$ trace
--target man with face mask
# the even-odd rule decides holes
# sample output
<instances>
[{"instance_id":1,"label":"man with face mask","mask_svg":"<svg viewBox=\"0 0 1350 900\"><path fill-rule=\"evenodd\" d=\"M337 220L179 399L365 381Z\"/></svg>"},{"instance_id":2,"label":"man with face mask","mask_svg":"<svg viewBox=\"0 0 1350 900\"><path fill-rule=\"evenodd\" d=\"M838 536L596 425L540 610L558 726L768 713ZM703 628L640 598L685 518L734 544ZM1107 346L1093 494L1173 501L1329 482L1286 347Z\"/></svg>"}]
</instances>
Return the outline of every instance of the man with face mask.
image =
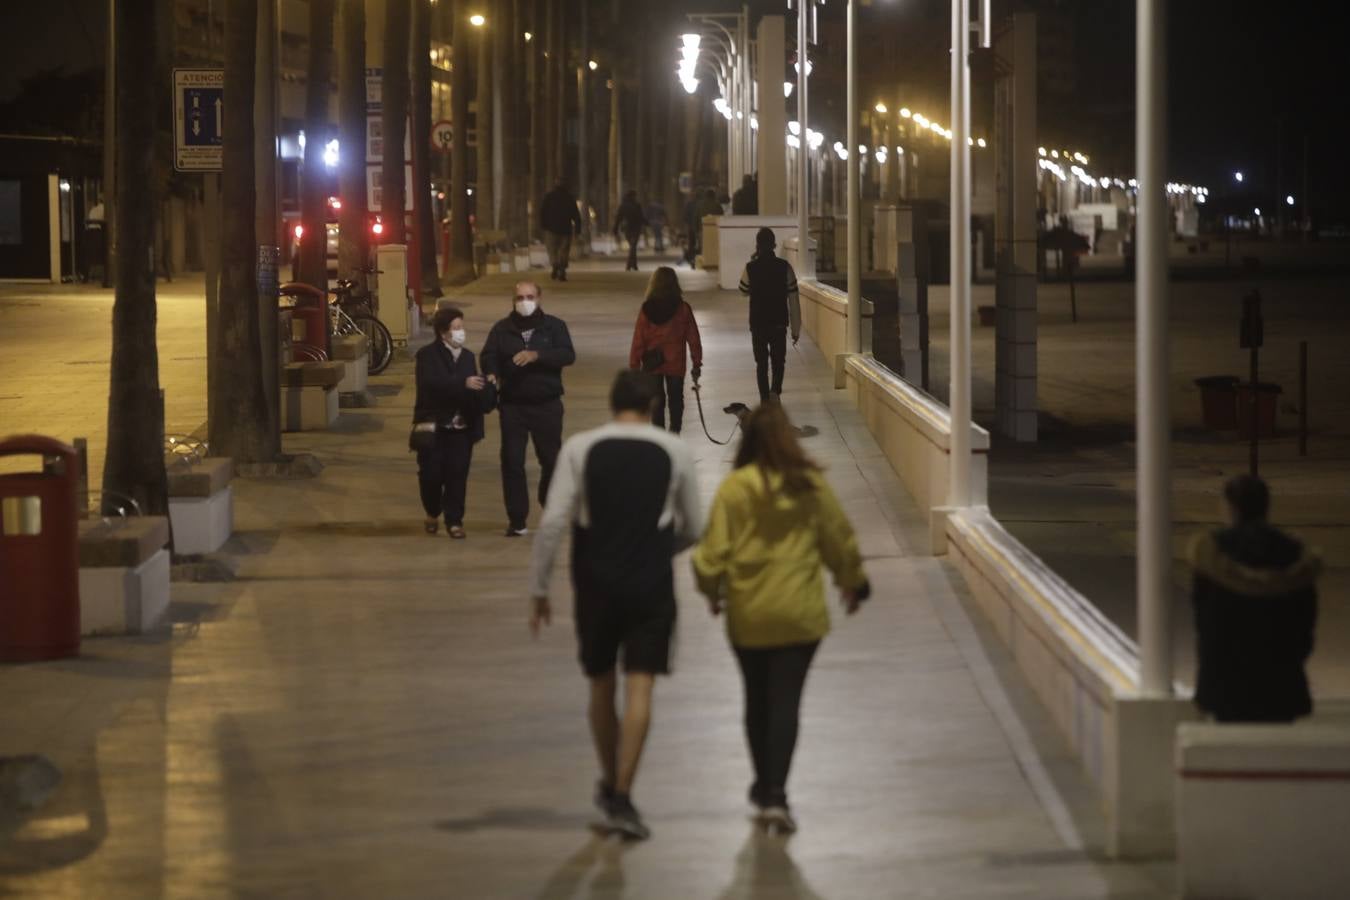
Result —
<instances>
[{"instance_id":1,"label":"man with face mask","mask_svg":"<svg viewBox=\"0 0 1350 900\"><path fill-rule=\"evenodd\" d=\"M489 381L500 388L501 456L504 501L508 518L507 537L525 535L529 508L529 493L525 470L526 445L532 440L541 471L538 499L542 507L562 443L563 414L561 369L574 363L576 356L566 324L561 319L545 314L539 306L542 289L533 281L516 283L511 314L493 325L481 354L482 370Z\"/></svg>"},{"instance_id":2,"label":"man with face mask","mask_svg":"<svg viewBox=\"0 0 1350 900\"><path fill-rule=\"evenodd\" d=\"M484 437L484 415L495 407L496 389L477 373L474 354L465 347L467 335L461 310L448 306L437 309L432 321L436 339L418 351L415 358L416 390L411 448L417 452L419 489L426 516L425 529L428 534L436 534L442 514L451 539L466 538L463 526L467 481L474 444Z\"/></svg>"}]
</instances>

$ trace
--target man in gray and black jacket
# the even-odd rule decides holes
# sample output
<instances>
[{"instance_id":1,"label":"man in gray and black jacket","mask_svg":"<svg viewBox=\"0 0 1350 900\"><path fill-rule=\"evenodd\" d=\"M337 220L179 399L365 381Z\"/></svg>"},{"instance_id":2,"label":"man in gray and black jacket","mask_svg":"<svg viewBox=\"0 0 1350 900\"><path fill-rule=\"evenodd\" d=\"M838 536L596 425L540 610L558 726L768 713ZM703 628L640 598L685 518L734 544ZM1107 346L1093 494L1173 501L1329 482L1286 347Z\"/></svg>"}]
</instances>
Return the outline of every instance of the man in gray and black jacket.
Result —
<instances>
[{"instance_id":1,"label":"man in gray and black jacket","mask_svg":"<svg viewBox=\"0 0 1350 900\"><path fill-rule=\"evenodd\" d=\"M529 493L525 470L526 445L532 439L541 470L538 498L542 507L562 443L563 419L563 394L562 369L574 363L576 356L567 326L561 319L545 314L539 306L542 289L533 281L521 281L515 287L512 314L493 325L479 359L484 375L498 387L502 439L501 458L504 500L508 519L507 537L525 535L529 508Z\"/></svg>"},{"instance_id":2,"label":"man in gray and black jacket","mask_svg":"<svg viewBox=\"0 0 1350 900\"><path fill-rule=\"evenodd\" d=\"M779 397L782 391L786 352L786 332L790 329L794 346L798 342L801 328L800 304L796 277L791 265L774 253L776 241L772 229L763 226L756 234L756 253L744 268L739 285L740 292L749 296L749 319L759 392L761 401ZM768 376L772 365L772 383Z\"/></svg>"}]
</instances>

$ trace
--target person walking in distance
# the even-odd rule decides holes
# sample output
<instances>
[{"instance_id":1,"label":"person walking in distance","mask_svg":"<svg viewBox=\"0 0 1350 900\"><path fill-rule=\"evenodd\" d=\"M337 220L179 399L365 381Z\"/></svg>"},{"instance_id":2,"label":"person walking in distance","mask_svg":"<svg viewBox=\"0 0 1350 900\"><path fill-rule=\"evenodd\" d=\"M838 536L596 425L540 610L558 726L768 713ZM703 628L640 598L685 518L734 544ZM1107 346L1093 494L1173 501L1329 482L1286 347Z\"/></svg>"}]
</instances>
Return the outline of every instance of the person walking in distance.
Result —
<instances>
[{"instance_id":1,"label":"person walking in distance","mask_svg":"<svg viewBox=\"0 0 1350 900\"><path fill-rule=\"evenodd\" d=\"M530 624L533 635L550 622L549 577L564 533L571 527L575 622L581 666L590 686L589 721L601 773L595 797L608 829L635 840L651 834L630 799L649 725L654 677L669 672L671 643L676 615L672 557L693 544L703 527L692 452L675 436L650 426L649 419L656 394L652 376L627 369L615 377L610 396L613 422L571 437L563 447L533 549ZM620 650L625 676L625 702L621 721L615 706Z\"/></svg>"},{"instance_id":2,"label":"person walking in distance","mask_svg":"<svg viewBox=\"0 0 1350 900\"><path fill-rule=\"evenodd\" d=\"M463 313L455 307L438 308L432 319L435 339L418 351L415 358L416 392L411 443L417 453L420 496L426 514L425 531L435 535L442 513L450 538L465 539L464 520L467 482L474 444L484 438L484 416L496 407L496 387L478 374L474 354L465 347L466 337Z\"/></svg>"},{"instance_id":3,"label":"person walking in distance","mask_svg":"<svg viewBox=\"0 0 1350 900\"><path fill-rule=\"evenodd\" d=\"M801 325L800 303L796 276L790 263L774 254L776 240L772 229L763 226L756 234L756 252L743 271L739 283L740 292L749 296L749 322L759 391L761 401L780 398L783 384L786 352L786 332L790 329L794 347L799 340Z\"/></svg>"},{"instance_id":4,"label":"person walking in distance","mask_svg":"<svg viewBox=\"0 0 1350 900\"><path fill-rule=\"evenodd\" d=\"M576 199L563 181L559 181L542 199L540 209L540 223L543 230L551 268L551 279L565 281L568 268L573 237L582 233L582 220Z\"/></svg>"},{"instance_id":5,"label":"person walking in distance","mask_svg":"<svg viewBox=\"0 0 1350 900\"><path fill-rule=\"evenodd\" d=\"M647 225L647 220L635 191L628 191L616 212L614 235L617 242L621 231L628 244L628 255L625 271L638 271L637 257L638 244Z\"/></svg>"},{"instance_id":6,"label":"person walking in distance","mask_svg":"<svg viewBox=\"0 0 1350 900\"><path fill-rule=\"evenodd\" d=\"M646 297L636 322L630 350L629 368L651 373L656 379L656 402L652 412L652 423L659 428L666 428L666 407L670 407L670 431L678 435L682 429L683 389L687 358L692 359L692 374L696 383L701 373L702 355L701 337L691 306L684 300L678 278L673 268L662 265L654 271L649 282Z\"/></svg>"},{"instance_id":7,"label":"person walking in distance","mask_svg":"<svg viewBox=\"0 0 1350 900\"><path fill-rule=\"evenodd\" d=\"M820 569L829 568L840 591L846 613L852 615L870 593L854 531L818 466L803 454L786 414L778 403L763 403L742 424L743 435L733 469L720 486L714 500L707 529L692 557L696 581L714 616L726 612L728 635L744 680L744 723L755 775L748 794L762 825L786 833L796 829L787 800L786 786L798 732L800 702L810 663L830 625Z\"/></svg>"},{"instance_id":8,"label":"person walking in distance","mask_svg":"<svg viewBox=\"0 0 1350 900\"><path fill-rule=\"evenodd\" d=\"M499 390L503 493L508 520L507 537L525 535L530 501L525 469L526 444L532 440L541 469L538 499L543 504L562 442L563 414L563 394L562 369L575 363L576 355L565 321L545 314L539 305L543 289L530 280L516 283L511 314L493 325L481 354L483 373Z\"/></svg>"},{"instance_id":9,"label":"person walking in distance","mask_svg":"<svg viewBox=\"0 0 1350 900\"><path fill-rule=\"evenodd\" d=\"M1268 522L1269 494L1266 484L1257 477L1242 474L1230 480L1223 490L1230 526L1201 536L1192 547L1191 561L1194 572L1192 592L1197 646L1196 706L1220 722L1289 722L1312 713L1313 705L1304 665L1313 651L1317 606L1316 582L1322 566L1319 556Z\"/></svg>"},{"instance_id":10,"label":"person walking in distance","mask_svg":"<svg viewBox=\"0 0 1350 900\"><path fill-rule=\"evenodd\" d=\"M667 216L665 205L658 199L654 199L647 206L645 213L652 237L655 252L659 254L664 253L665 249L664 241Z\"/></svg>"}]
</instances>

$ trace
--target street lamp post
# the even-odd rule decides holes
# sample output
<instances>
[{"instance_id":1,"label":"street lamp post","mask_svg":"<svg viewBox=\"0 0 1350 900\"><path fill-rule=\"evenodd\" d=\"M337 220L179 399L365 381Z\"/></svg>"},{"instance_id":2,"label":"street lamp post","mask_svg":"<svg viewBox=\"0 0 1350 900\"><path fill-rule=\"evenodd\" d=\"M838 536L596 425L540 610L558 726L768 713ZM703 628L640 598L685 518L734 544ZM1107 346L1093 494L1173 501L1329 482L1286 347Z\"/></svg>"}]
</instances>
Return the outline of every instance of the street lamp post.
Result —
<instances>
[{"instance_id":1,"label":"street lamp post","mask_svg":"<svg viewBox=\"0 0 1350 900\"><path fill-rule=\"evenodd\" d=\"M859 112L857 98L856 33L856 8L858 0L848 0L846 8L846 152L843 157L847 170L847 286L846 329L846 351L853 354L861 352L861 230L859 193L860 189L860 162L858 148Z\"/></svg>"},{"instance_id":2,"label":"street lamp post","mask_svg":"<svg viewBox=\"0 0 1350 900\"><path fill-rule=\"evenodd\" d=\"M796 269L801 273L805 268L805 263L809 256L809 178L808 173L809 157L807 137L808 133L808 4L815 0L793 0L797 9L797 50L796 55L798 120L801 131L801 142L797 157L797 242L798 252Z\"/></svg>"},{"instance_id":3,"label":"street lamp post","mask_svg":"<svg viewBox=\"0 0 1350 900\"><path fill-rule=\"evenodd\" d=\"M951 0L951 101L950 286L950 399L951 431L949 506L958 508L970 505L971 359L970 260L970 156L967 141L969 130L969 0Z\"/></svg>"}]
</instances>

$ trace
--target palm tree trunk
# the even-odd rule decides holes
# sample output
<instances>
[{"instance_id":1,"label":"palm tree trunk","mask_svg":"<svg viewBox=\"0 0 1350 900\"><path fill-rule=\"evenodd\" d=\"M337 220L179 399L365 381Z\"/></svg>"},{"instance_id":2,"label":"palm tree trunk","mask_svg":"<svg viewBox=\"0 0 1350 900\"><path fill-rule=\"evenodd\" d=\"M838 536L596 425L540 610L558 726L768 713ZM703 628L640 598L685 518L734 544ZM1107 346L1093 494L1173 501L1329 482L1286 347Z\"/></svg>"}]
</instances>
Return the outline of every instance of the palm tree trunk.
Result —
<instances>
[{"instance_id":1,"label":"palm tree trunk","mask_svg":"<svg viewBox=\"0 0 1350 900\"><path fill-rule=\"evenodd\" d=\"M546 84L548 80L543 73L544 60L541 53L543 29L543 19L541 12L545 0L527 0L530 5L530 25L532 29L532 41L526 45L527 95L527 106L529 121L528 167L530 175L530 192L526 233L528 237L538 233L538 221L541 199L548 186L546 182L546 166L542 150L546 125Z\"/></svg>"},{"instance_id":2,"label":"palm tree trunk","mask_svg":"<svg viewBox=\"0 0 1350 900\"><path fill-rule=\"evenodd\" d=\"M381 208L385 240L391 244L407 244L406 214L407 206L404 163L406 156L405 136L408 128L410 81L409 65L411 0L386 0L386 20L382 90L382 121L383 149L381 179ZM403 315L396 311L390 314Z\"/></svg>"},{"instance_id":3,"label":"palm tree trunk","mask_svg":"<svg viewBox=\"0 0 1350 900\"><path fill-rule=\"evenodd\" d=\"M329 139L329 109L333 28L333 0L309 0L309 40L306 79L306 142L302 183L302 220L303 234L300 245L300 279L320 290L327 290L327 233L328 199L326 169L323 157L326 143ZM322 346L327 350L326 336Z\"/></svg>"},{"instance_id":4,"label":"palm tree trunk","mask_svg":"<svg viewBox=\"0 0 1350 900\"><path fill-rule=\"evenodd\" d=\"M442 295L437 268L435 231L432 212L429 155L431 148L432 107L431 26L431 0L413 0L412 29L412 121L411 126L413 181L415 194L414 209L418 239L417 243L423 293L432 298Z\"/></svg>"},{"instance_id":5,"label":"palm tree trunk","mask_svg":"<svg viewBox=\"0 0 1350 900\"><path fill-rule=\"evenodd\" d=\"M214 454L233 457L236 462L260 462L272 459L267 438L267 407L262 384L258 311L258 292L255 269L257 248L255 209L256 192L253 138L253 104L256 55L257 0L228 0L225 23L225 84L221 246L221 274L216 348L220 363L230 363L229 376L213 379L214 414L209 423L209 444Z\"/></svg>"},{"instance_id":6,"label":"palm tree trunk","mask_svg":"<svg viewBox=\"0 0 1350 900\"><path fill-rule=\"evenodd\" d=\"M276 262L270 269L266 292L260 276L258 303L259 345L259 367L267 414L263 429L266 443L263 452L266 457L277 458L281 453L280 430L279 348L277 296L280 213L278 201L277 124L279 31L277 25L278 0L258 0L254 117L254 147L256 196L255 211L255 229L259 250L259 266L264 247Z\"/></svg>"},{"instance_id":7,"label":"palm tree trunk","mask_svg":"<svg viewBox=\"0 0 1350 900\"><path fill-rule=\"evenodd\" d=\"M567 19L558 0L553 1L554 22L551 78L555 86L554 123L551 135L551 152L553 172L558 180L567 180L565 136L569 93L566 89Z\"/></svg>"},{"instance_id":8,"label":"palm tree trunk","mask_svg":"<svg viewBox=\"0 0 1350 900\"><path fill-rule=\"evenodd\" d=\"M116 230L115 299L113 311L107 439L103 485L104 496L116 493L133 497L146 514L167 515L167 483L163 457L163 408L158 376L155 279L152 245L155 228L155 194L145 188L153 183L157 118L160 103L155 76L157 34L153 3L117 3L115 27L119 38L116 60Z\"/></svg>"},{"instance_id":9,"label":"palm tree trunk","mask_svg":"<svg viewBox=\"0 0 1350 900\"><path fill-rule=\"evenodd\" d=\"M521 44L519 10L520 0L499 0L497 5L501 23L494 33L496 42L494 51L495 73L501 106L500 153L503 169L503 176L498 183L500 218L497 226L506 231L508 242L513 244L521 241L521 200L520 177L524 174L520 151L520 105L519 48Z\"/></svg>"},{"instance_id":10,"label":"palm tree trunk","mask_svg":"<svg viewBox=\"0 0 1350 900\"><path fill-rule=\"evenodd\" d=\"M493 159L493 118L492 39L487 30L499 27L492 17L492 5L481 0L487 13L488 25L475 29L476 44L476 105L475 126L477 145L475 203L477 231L495 230L494 205L495 199L492 167Z\"/></svg>"},{"instance_id":11,"label":"palm tree trunk","mask_svg":"<svg viewBox=\"0 0 1350 900\"><path fill-rule=\"evenodd\" d=\"M339 143L339 187L342 205L339 215L339 272L364 284L365 277L358 270L368 264L369 250L366 167L366 130L367 122L365 33L366 29L365 0L341 0L338 93Z\"/></svg>"},{"instance_id":12,"label":"palm tree trunk","mask_svg":"<svg viewBox=\"0 0 1350 900\"><path fill-rule=\"evenodd\" d=\"M463 284L473 280L475 274L472 255L472 244L469 224L468 171L469 66L467 62L472 51L472 39L466 3L457 0L453 25L452 48L452 93L451 98L453 130L451 172L450 216L451 220L450 249L446 281L451 284Z\"/></svg>"}]
</instances>

